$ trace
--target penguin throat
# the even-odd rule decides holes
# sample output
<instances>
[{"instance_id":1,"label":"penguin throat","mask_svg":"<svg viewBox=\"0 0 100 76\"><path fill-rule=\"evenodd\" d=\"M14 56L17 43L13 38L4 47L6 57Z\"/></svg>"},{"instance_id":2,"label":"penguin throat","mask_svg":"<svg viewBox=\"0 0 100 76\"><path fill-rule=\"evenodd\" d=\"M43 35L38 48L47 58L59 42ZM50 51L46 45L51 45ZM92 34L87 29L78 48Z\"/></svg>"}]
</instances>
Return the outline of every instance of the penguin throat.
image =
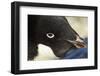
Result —
<instances>
[{"instance_id":1,"label":"penguin throat","mask_svg":"<svg viewBox=\"0 0 100 76\"><path fill-rule=\"evenodd\" d=\"M36 61L49 60L58 60L59 58L58 57L54 55L53 51L50 47L43 44L38 44L38 54L35 58L34 60Z\"/></svg>"}]
</instances>

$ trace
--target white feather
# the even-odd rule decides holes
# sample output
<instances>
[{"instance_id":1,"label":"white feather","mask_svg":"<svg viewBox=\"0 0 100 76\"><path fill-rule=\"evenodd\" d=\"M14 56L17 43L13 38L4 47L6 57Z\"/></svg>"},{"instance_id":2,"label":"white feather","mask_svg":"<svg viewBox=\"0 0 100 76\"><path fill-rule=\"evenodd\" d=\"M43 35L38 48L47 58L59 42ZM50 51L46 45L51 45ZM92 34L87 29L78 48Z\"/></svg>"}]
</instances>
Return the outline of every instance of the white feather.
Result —
<instances>
[{"instance_id":1,"label":"white feather","mask_svg":"<svg viewBox=\"0 0 100 76\"><path fill-rule=\"evenodd\" d=\"M45 45L41 44L39 44L38 47L38 56L36 56L35 60L34 58L35 61L46 60L54 60L59 59L59 58L55 56L51 48Z\"/></svg>"}]
</instances>

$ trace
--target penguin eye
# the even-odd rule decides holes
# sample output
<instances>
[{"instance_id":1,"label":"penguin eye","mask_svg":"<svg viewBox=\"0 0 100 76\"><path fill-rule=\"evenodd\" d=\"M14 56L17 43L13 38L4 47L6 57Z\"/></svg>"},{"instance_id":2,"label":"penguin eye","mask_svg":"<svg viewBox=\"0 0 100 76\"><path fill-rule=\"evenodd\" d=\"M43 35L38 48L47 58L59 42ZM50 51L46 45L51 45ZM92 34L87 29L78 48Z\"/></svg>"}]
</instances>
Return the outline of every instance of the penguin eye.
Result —
<instances>
[{"instance_id":1,"label":"penguin eye","mask_svg":"<svg viewBox=\"0 0 100 76\"><path fill-rule=\"evenodd\" d=\"M48 33L45 35L49 38L54 38L55 35L52 33Z\"/></svg>"}]
</instances>

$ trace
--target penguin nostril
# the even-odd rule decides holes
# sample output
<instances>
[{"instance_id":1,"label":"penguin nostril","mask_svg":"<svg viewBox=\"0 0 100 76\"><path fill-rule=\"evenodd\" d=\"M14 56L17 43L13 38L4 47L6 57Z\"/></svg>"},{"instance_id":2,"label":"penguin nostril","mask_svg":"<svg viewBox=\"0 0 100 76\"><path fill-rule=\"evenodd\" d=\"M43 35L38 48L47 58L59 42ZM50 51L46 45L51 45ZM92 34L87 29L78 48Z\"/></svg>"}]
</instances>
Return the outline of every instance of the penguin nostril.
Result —
<instances>
[{"instance_id":1,"label":"penguin nostril","mask_svg":"<svg viewBox=\"0 0 100 76\"><path fill-rule=\"evenodd\" d=\"M45 35L49 38L54 38L55 35L52 33L48 33Z\"/></svg>"}]
</instances>

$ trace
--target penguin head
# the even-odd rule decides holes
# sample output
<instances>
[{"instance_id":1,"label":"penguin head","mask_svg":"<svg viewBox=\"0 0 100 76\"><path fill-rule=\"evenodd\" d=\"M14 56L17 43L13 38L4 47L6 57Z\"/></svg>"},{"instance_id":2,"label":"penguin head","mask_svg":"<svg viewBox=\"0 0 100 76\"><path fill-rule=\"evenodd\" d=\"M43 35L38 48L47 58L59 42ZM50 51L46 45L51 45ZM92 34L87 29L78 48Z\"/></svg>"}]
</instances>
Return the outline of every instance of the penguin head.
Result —
<instances>
[{"instance_id":1,"label":"penguin head","mask_svg":"<svg viewBox=\"0 0 100 76\"><path fill-rule=\"evenodd\" d=\"M35 26L34 33L31 34L33 39L35 38L35 40L38 46L39 42L40 43L50 47L53 51L56 56L62 58L64 56L65 52L67 52L69 49L75 47L73 48L78 48L85 47L84 41L82 40L76 31L74 31L74 30L70 25L66 18L63 16L37 16L38 18L35 25L32 26Z\"/></svg>"}]
</instances>

